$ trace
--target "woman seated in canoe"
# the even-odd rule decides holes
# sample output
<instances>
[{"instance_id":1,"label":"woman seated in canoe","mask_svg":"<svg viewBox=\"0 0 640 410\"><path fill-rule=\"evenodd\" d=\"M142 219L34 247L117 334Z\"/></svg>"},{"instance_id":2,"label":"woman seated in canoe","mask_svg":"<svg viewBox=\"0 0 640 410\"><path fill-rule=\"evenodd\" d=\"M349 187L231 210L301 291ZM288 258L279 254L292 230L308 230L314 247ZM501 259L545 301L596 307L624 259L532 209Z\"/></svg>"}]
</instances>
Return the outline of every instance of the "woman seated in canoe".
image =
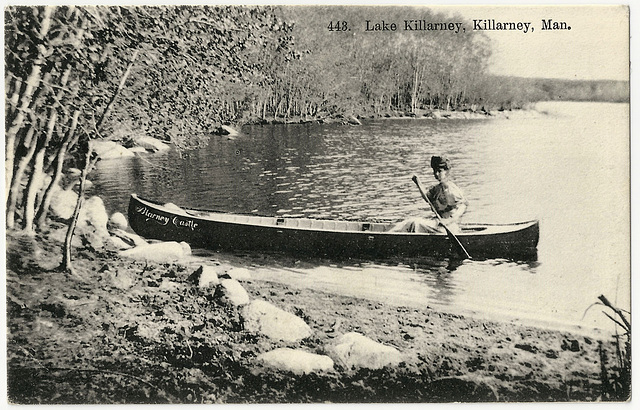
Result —
<instances>
[{"instance_id":1,"label":"woman seated in canoe","mask_svg":"<svg viewBox=\"0 0 640 410\"><path fill-rule=\"evenodd\" d=\"M439 183L431 187L426 194L427 197L442 220L442 224L435 215L430 218L423 218L419 217L409 218L399 223L390 230L391 232L445 233L445 229L442 225L443 222L451 232L455 233L459 232L459 227L457 223L466 210L468 203L461 189L450 180L449 172L451 165L449 160L443 156L432 156L431 161L434 176Z\"/></svg>"}]
</instances>

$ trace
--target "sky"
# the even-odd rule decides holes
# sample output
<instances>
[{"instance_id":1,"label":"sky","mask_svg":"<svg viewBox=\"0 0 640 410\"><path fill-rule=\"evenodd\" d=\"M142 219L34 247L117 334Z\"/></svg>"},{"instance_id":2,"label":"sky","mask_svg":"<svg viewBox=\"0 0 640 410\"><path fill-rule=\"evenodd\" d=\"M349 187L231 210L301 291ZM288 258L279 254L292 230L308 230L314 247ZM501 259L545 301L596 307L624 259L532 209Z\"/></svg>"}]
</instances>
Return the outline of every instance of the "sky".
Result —
<instances>
[{"instance_id":1,"label":"sky","mask_svg":"<svg viewBox=\"0 0 640 410\"><path fill-rule=\"evenodd\" d=\"M535 77L594 80L598 79L629 80L629 16L627 7L610 5L564 6L497 6L468 6L449 8L467 19L493 19L497 21L532 22L533 32L524 33L520 31L497 31L485 32L491 38L494 49L490 71L496 74ZM567 22L572 30L542 31L542 19Z\"/></svg>"}]
</instances>

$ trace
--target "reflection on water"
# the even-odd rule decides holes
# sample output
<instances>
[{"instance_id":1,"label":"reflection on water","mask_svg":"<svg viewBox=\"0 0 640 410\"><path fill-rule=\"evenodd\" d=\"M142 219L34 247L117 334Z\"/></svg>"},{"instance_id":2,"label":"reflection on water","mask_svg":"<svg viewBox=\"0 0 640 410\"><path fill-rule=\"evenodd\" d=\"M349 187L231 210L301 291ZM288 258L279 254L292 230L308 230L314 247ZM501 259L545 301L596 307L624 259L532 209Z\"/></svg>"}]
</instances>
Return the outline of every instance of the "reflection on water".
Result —
<instances>
[{"instance_id":1,"label":"reflection on water","mask_svg":"<svg viewBox=\"0 0 640 410\"><path fill-rule=\"evenodd\" d=\"M431 154L446 153L454 164L452 175L471 203L464 219L469 222L502 223L540 218L542 227L537 261L526 263L496 260L459 262L447 260L335 263L328 261L274 259L270 257L233 259L233 255L215 255L241 265L254 264L257 277L338 293L418 306L438 304L485 315L504 314L523 319L538 319L601 327L609 321L594 309L583 319L583 312L603 293L620 306L629 306L628 104L548 103L542 109L550 114L531 118L484 120L372 120L357 128L338 125L255 126L243 128L241 136L234 141L214 137L206 149L190 152L181 157L174 151L121 161L103 161L92 179L110 211L125 211L130 193L193 207L254 214L329 218L393 220L429 213L410 177L416 172L426 184L434 180L428 168Z\"/></svg>"}]
</instances>

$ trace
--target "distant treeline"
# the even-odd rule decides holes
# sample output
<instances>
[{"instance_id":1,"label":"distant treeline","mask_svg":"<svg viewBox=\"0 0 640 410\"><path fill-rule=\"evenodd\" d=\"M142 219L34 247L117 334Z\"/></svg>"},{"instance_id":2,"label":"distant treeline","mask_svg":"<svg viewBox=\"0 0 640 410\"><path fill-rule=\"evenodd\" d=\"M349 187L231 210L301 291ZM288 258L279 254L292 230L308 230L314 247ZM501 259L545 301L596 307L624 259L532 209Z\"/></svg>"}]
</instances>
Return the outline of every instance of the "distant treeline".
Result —
<instances>
[{"instance_id":1,"label":"distant treeline","mask_svg":"<svg viewBox=\"0 0 640 410\"><path fill-rule=\"evenodd\" d=\"M432 8L416 7L362 7L316 6L312 7L290 7L281 9L282 18L290 24L291 53L286 56L278 55L264 56L271 70L259 91L249 90L241 97L247 105L235 103L235 107L242 107L245 111L236 115L244 121L295 121L347 115L378 116L415 114L432 110L461 110L482 111L520 109L532 102L543 100L628 101L629 93L628 82L533 79L495 76L488 73L488 65L492 50L490 39L481 32L459 30L457 24L465 19L436 12ZM388 27L393 21L402 27L395 32L367 30L372 27ZM415 22L414 27L433 27L433 30L403 30L405 21Z\"/></svg>"},{"instance_id":2,"label":"distant treeline","mask_svg":"<svg viewBox=\"0 0 640 410\"><path fill-rule=\"evenodd\" d=\"M492 48L487 37L477 32L459 30L460 18L449 16L424 7L360 7L316 6L312 7L290 7L281 9L283 19L291 24L293 57L285 61L281 56L273 60L273 71L269 74L271 80L259 95L253 96L249 114L251 119L304 118L328 117L339 115L383 115L395 112L414 113L418 110L477 108L486 104L501 105L500 96L490 95L486 72ZM405 21L421 22L420 28L431 22L435 30L370 31L367 27L384 27L392 22L403 25Z\"/></svg>"},{"instance_id":3,"label":"distant treeline","mask_svg":"<svg viewBox=\"0 0 640 410\"><path fill-rule=\"evenodd\" d=\"M495 83L500 94L504 96L503 101L509 105L523 106L530 102L543 101L581 101L604 102L629 102L629 81L603 80L577 80L511 77L503 76L494 76L491 81Z\"/></svg>"}]
</instances>

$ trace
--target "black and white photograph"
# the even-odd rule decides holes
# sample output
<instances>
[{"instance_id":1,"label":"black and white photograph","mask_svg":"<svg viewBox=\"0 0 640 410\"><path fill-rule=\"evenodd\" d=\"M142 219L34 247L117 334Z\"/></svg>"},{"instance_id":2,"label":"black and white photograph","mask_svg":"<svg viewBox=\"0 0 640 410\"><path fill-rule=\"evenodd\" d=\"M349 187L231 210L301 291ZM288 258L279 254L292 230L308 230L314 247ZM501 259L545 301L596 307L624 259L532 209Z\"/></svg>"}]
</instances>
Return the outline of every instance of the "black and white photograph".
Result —
<instances>
[{"instance_id":1,"label":"black and white photograph","mask_svg":"<svg viewBox=\"0 0 640 410\"><path fill-rule=\"evenodd\" d=\"M3 405L28 405L464 403L631 403L631 16L629 4L544 4L332 3L40 3L11 1L4 3L5 178Z\"/></svg>"}]
</instances>

